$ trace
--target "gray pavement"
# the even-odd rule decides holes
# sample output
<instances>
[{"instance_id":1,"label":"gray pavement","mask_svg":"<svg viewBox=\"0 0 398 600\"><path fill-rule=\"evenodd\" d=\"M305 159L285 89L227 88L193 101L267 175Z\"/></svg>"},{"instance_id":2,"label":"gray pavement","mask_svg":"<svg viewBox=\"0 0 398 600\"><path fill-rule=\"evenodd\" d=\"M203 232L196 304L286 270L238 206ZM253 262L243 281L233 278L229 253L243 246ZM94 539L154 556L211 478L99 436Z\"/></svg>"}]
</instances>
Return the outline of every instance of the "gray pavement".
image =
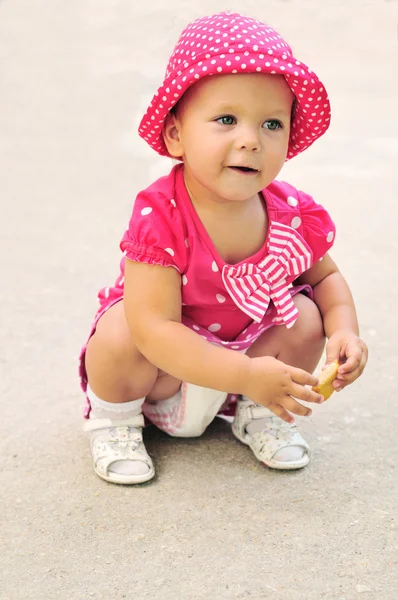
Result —
<instances>
[{"instance_id":1,"label":"gray pavement","mask_svg":"<svg viewBox=\"0 0 398 600\"><path fill-rule=\"evenodd\" d=\"M392 600L398 596L397 475L397 220L397 1L295 0L276 1L156 0L146 3L123 0L3 0L0 4L0 61L1 343L0 600L122 598L165 600L273 599L278 600ZM332 100L333 123L327 136L285 168L284 176L319 199L332 213L340 233L333 254L351 283L356 298L363 336L371 347L368 370L356 385L319 408L301 427L313 449L313 460L307 469L292 474L273 472L261 467L248 450L234 439L225 420L216 420L201 439L174 440L153 429L147 431L147 446L156 461L157 477L151 484L128 488L106 484L94 475L81 421L82 398L77 381L77 356L95 310L97 288L112 282L118 269L118 245L136 192L170 167L169 161L158 158L138 137L136 129L141 113L162 76L169 53L182 27L194 17L230 7L269 21L284 34L296 50L325 80Z\"/></svg>"}]
</instances>

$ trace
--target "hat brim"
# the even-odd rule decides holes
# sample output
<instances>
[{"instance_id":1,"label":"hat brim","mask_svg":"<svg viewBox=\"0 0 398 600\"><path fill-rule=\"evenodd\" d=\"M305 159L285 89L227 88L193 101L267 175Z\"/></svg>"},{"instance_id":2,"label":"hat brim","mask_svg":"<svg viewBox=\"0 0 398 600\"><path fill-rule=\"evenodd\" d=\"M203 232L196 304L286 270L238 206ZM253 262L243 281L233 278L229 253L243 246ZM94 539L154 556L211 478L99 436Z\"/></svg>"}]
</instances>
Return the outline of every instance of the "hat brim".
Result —
<instances>
[{"instance_id":1,"label":"hat brim","mask_svg":"<svg viewBox=\"0 0 398 600\"><path fill-rule=\"evenodd\" d=\"M162 130L167 114L176 105L188 88L204 77L215 75L246 73L263 73L283 75L296 99L294 114L292 120L288 151L286 161L299 154L325 133L330 124L330 103L324 86L315 74L303 63L285 52L255 52L250 48L242 48L238 54L203 55L196 58L195 63L172 71L155 94L139 126L139 134L159 155L170 156L164 142Z\"/></svg>"}]
</instances>

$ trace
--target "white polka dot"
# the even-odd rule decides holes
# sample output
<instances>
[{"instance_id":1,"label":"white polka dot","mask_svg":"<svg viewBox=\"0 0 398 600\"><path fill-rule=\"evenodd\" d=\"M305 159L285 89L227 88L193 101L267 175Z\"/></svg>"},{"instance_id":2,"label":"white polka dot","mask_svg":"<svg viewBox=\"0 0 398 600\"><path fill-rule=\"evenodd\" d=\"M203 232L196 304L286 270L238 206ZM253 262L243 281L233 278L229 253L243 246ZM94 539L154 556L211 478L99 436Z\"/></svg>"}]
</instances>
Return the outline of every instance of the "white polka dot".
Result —
<instances>
[{"instance_id":1,"label":"white polka dot","mask_svg":"<svg viewBox=\"0 0 398 600\"><path fill-rule=\"evenodd\" d=\"M171 204L175 207L176 207L176 203L174 199L171 199Z\"/></svg>"},{"instance_id":2,"label":"white polka dot","mask_svg":"<svg viewBox=\"0 0 398 600\"><path fill-rule=\"evenodd\" d=\"M291 227L295 229L296 229L301 226L301 221L300 217L297 216L293 218L291 222Z\"/></svg>"},{"instance_id":3,"label":"white polka dot","mask_svg":"<svg viewBox=\"0 0 398 600\"><path fill-rule=\"evenodd\" d=\"M169 253L172 256L174 256L174 250L170 248L165 248L165 251Z\"/></svg>"},{"instance_id":4,"label":"white polka dot","mask_svg":"<svg viewBox=\"0 0 398 600\"><path fill-rule=\"evenodd\" d=\"M183 275L182 278L182 283L184 286L187 285L188 281L187 277L185 276L187 275Z\"/></svg>"},{"instance_id":5,"label":"white polka dot","mask_svg":"<svg viewBox=\"0 0 398 600\"><path fill-rule=\"evenodd\" d=\"M221 294L217 294L216 297L218 302L220 303L224 303L226 300L225 296L224 296Z\"/></svg>"},{"instance_id":6,"label":"white polka dot","mask_svg":"<svg viewBox=\"0 0 398 600\"><path fill-rule=\"evenodd\" d=\"M214 323L208 327L208 330L211 332L216 332L220 330L221 329L221 325L218 323Z\"/></svg>"},{"instance_id":7,"label":"white polka dot","mask_svg":"<svg viewBox=\"0 0 398 600\"><path fill-rule=\"evenodd\" d=\"M150 214L152 211L153 210L152 207L146 207L141 210L141 215L145 216Z\"/></svg>"},{"instance_id":8,"label":"white polka dot","mask_svg":"<svg viewBox=\"0 0 398 600\"><path fill-rule=\"evenodd\" d=\"M329 232L326 239L327 239L327 242L332 242L334 238L334 232L332 231L330 232Z\"/></svg>"},{"instance_id":9,"label":"white polka dot","mask_svg":"<svg viewBox=\"0 0 398 600\"><path fill-rule=\"evenodd\" d=\"M234 349L239 349L240 346L236 345L232 345L231 348Z\"/></svg>"},{"instance_id":10,"label":"white polka dot","mask_svg":"<svg viewBox=\"0 0 398 600\"><path fill-rule=\"evenodd\" d=\"M193 325L193 329L197 331L201 330L200 329L197 325Z\"/></svg>"},{"instance_id":11,"label":"white polka dot","mask_svg":"<svg viewBox=\"0 0 398 600\"><path fill-rule=\"evenodd\" d=\"M212 266L212 268L211 266L213 272L218 272L219 270L219 269L215 261L213 261Z\"/></svg>"},{"instance_id":12,"label":"white polka dot","mask_svg":"<svg viewBox=\"0 0 398 600\"><path fill-rule=\"evenodd\" d=\"M288 204L293 207L297 206L298 202L299 201L295 198L291 196L290 195L287 199Z\"/></svg>"},{"instance_id":13,"label":"white polka dot","mask_svg":"<svg viewBox=\"0 0 398 600\"><path fill-rule=\"evenodd\" d=\"M185 244L188 249L189 246L189 240L187 237L185 240Z\"/></svg>"}]
</instances>

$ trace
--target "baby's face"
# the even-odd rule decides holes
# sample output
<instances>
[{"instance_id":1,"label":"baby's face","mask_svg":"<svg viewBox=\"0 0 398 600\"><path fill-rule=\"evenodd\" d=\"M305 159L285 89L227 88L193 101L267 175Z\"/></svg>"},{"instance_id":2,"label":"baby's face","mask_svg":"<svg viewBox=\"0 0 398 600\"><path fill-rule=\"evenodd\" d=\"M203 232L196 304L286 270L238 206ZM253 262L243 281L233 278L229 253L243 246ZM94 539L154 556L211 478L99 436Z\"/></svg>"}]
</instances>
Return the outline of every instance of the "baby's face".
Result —
<instances>
[{"instance_id":1,"label":"baby's face","mask_svg":"<svg viewBox=\"0 0 398 600\"><path fill-rule=\"evenodd\" d=\"M252 197L268 185L277 175L285 162L289 141L292 105L294 97L283 76L257 73L249 74L209 76L190 87L179 103L174 117L169 117L175 124L174 136L179 136L170 151L184 159L186 184L194 195L206 194L207 198L220 202L243 201Z\"/></svg>"}]
</instances>

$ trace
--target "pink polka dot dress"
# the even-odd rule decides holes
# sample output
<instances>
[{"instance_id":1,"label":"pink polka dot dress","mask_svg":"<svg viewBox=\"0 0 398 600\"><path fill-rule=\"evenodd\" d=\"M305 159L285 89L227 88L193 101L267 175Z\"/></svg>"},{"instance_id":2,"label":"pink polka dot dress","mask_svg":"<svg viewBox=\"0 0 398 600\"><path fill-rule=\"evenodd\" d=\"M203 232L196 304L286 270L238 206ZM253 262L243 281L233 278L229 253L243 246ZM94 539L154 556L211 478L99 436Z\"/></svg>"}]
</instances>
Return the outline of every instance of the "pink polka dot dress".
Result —
<instances>
[{"instance_id":1,"label":"pink polka dot dress","mask_svg":"<svg viewBox=\"0 0 398 600\"><path fill-rule=\"evenodd\" d=\"M120 265L121 270L114 286L99 290L100 305L90 336L94 332L97 321L111 306L123 298L124 266L125 259L176 269L181 276L182 323L212 343L241 352L245 352L263 332L275 325L291 327L299 315L291 298L300 291L312 294L311 287L293 284L297 277L325 255L334 243L335 227L328 213L308 195L283 182L275 181L262 191L269 222L265 244L256 254L234 265L228 264L220 257L196 212L185 187L182 163L173 168L168 176L162 177L137 196L129 224L120 245L124 255ZM85 346L82 351L80 372L83 390L87 388L87 378L84 366Z\"/></svg>"}]
</instances>

